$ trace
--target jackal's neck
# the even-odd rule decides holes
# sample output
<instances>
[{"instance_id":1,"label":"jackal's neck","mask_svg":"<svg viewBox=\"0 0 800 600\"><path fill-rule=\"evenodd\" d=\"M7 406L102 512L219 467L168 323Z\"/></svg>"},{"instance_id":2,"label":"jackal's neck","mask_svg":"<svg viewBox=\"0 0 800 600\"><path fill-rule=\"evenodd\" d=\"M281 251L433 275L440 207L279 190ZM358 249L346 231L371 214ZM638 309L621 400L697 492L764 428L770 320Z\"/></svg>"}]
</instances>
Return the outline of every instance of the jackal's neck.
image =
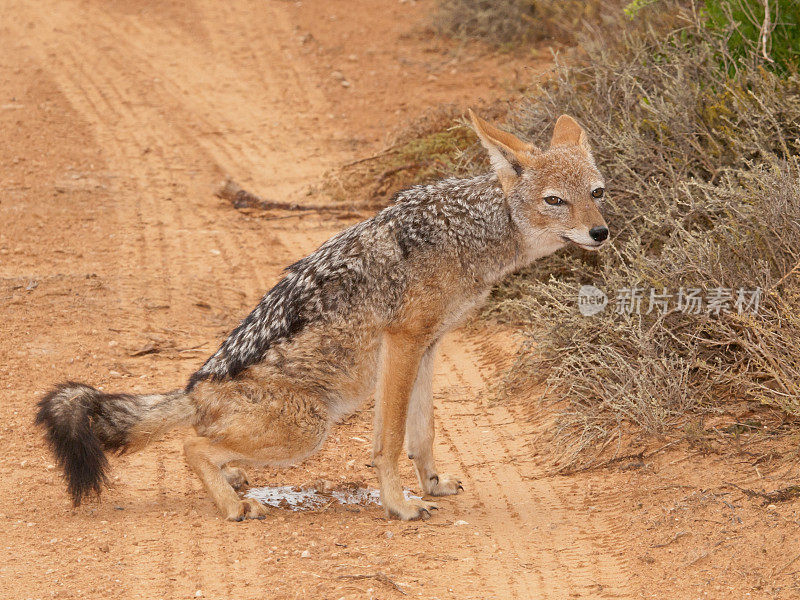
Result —
<instances>
[{"instance_id":1,"label":"jackal's neck","mask_svg":"<svg viewBox=\"0 0 800 600\"><path fill-rule=\"evenodd\" d=\"M464 237L464 254L468 256L477 271L476 275L488 286L493 286L511 273L529 266L535 261L551 254L563 247L564 243L545 232L534 228L523 214L516 214L501 188L499 183L494 175L489 174L470 180L466 199L461 198L470 208L470 216L476 226L472 229L465 227L470 233Z\"/></svg>"},{"instance_id":2,"label":"jackal's neck","mask_svg":"<svg viewBox=\"0 0 800 600\"><path fill-rule=\"evenodd\" d=\"M486 174L464 182L453 200L468 208L464 221L459 224L461 233L458 237L461 248L459 253L465 270L477 281L488 287L495 285L510 273L527 265L534 260L525 244L525 238L515 224L510 207L495 175Z\"/></svg>"}]
</instances>

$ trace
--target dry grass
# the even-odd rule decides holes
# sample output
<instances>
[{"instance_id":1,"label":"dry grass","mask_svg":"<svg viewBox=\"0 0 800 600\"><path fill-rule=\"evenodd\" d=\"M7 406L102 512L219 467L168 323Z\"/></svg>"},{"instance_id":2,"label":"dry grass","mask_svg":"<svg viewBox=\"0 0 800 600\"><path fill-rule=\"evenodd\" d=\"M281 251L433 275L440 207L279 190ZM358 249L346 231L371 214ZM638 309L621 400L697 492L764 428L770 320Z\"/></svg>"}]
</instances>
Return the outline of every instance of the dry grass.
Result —
<instances>
[{"instance_id":1,"label":"dry grass","mask_svg":"<svg viewBox=\"0 0 800 600\"><path fill-rule=\"evenodd\" d=\"M633 20L624 16L619 4L586 3L585 10L605 11L580 30L581 50L509 112L509 127L537 142L546 138L558 114L571 113L587 129L608 188L606 215L613 233L612 247L598 255L572 249L543 260L495 290L487 316L516 324L527 338L505 384L527 389L538 380L547 386L546 402L558 402L562 409L550 441L554 468L565 471L605 461L609 448L639 432L699 434L704 416L724 412L729 404L771 407L793 417L800 416L800 212L800 80L761 56L756 45L739 43L736 29L718 21L709 29L698 6L685 2L638 2ZM339 201L368 200L379 207L386 204L395 190L416 183L487 170L486 160L457 107L444 106L405 126L382 153L346 167L328 182L328 192ZM497 46L532 42L513 27L529 20L518 13L535 3L450 0L440 3L438 27L451 35L481 39ZM705 296L717 288L731 289L729 311L687 314L674 308L678 289L700 289ZM582 317L577 308L577 291L582 284L592 284L609 294L609 306L601 315ZM642 288L642 314L615 313L616 295L625 288ZM763 290L757 314L739 314L734 304L737 289ZM673 294L671 311L648 311L650 289ZM538 23L537 35L558 25L546 19ZM498 109L481 113L494 121L508 111ZM539 3L568 11L573 3Z\"/></svg>"},{"instance_id":2,"label":"dry grass","mask_svg":"<svg viewBox=\"0 0 800 600\"><path fill-rule=\"evenodd\" d=\"M337 202L368 203L376 207L386 206L397 191L415 184L428 182L457 174L465 174L483 170L488 163L471 128L466 125L463 109L452 105L442 105L426 112L414 121L404 124L391 138L388 146L373 156L364 158L349 164L329 175L325 184L325 193ZM495 119L506 112L501 106L481 110Z\"/></svg>"},{"instance_id":3,"label":"dry grass","mask_svg":"<svg viewBox=\"0 0 800 600\"><path fill-rule=\"evenodd\" d=\"M585 21L598 24L618 13L622 3L614 1L609 2L566 0L440 0L433 17L433 27L441 34L463 40L478 40L500 49L511 50L518 49L543 41L570 44L575 43Z\"/></svg>"},{"instance_id":4,"label":"dry grass","mask_svg":"<svg viewBox=\"0 0 800 600\"><path fill-rule=\"evenodd\" d=\"M565 407L552 438L556 468L567 469L591 463L608 442L633 427L646 432L666 432L685 422L690 415L721 411L731 399L769 405L800 417L800 273L800 165L796 157L800 144L800 79L776 76L755 53L734 59L728 52L726 33L708 31L698 13L664 2L643 9L635 20L584 42L587 58L583 64L559 67L557 76L535 92L513 113L514 128L539 141L560 113L573 114L589 132L609 193L606 215L614 236L611 248L598 256L574 250L546 259L498 290L490 314L519 324L530 342L522 352L509 383L543 375L550 391L549 398L562 401ZM647 313L650 289L676 294L681 287L713 292L715 288L732 289L730 312L690 314L675 310ZM577 290L582 284L594 285L609 294L609 306L600 314L586 318L577 311ZM615 297L622 289L643 288L642 314L615 314ZM757 314L739 314L733 304L738 288L764 291Z\"/></svg>"}]
</instances>

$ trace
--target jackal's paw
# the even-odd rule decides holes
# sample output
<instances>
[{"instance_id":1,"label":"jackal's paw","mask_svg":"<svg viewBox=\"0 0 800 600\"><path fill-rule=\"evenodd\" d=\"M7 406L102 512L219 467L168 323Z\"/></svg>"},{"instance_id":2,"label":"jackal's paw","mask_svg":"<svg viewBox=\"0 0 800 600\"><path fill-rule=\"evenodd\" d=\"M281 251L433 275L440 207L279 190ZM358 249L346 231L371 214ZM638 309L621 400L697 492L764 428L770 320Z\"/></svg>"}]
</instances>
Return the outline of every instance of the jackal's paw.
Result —
<instances>
[{"instance_id":1,"label":"jackal's paw","mask_svg":"<svg viewBox=\"0 0 800 600\"><path fill-rule=\"evenodd\" d=\"M222 467L222 472L229 484L237 491L250 484L246 472L242 469L238 467L228 466Z\"/></svg>"},{"instance_id":2,"label":"jackal's paw","mask_svg":"<svg viewBox=\"0 0 800 600\"><path fill-rule=\"evenodd\" d=\"M427 520L430 518L432 510L438 509L438 506L434 503L422 500L412 500L403 501L392 507L387 507L387 512L390 516L394 516L405 521L418 519Z\"/></svg>"},{"instance_id":3,"label":"jackal's paw","mask_svg":"<svg viewBox=\"0 0 800 600\"><path fill-rule=\"evenodd\" d=\"M231 508L226 519L232 521L241 521L247 519L264 519L268 513L266 506L254 499L250 498L244 498Z\"/></svg>"},{"instance_id":4,"label":"jackal's paw","mask_svg":"<svg viewBox=\"0 0 800 600\"><path fill-rule=\"evenodd\" d=\"M449 475L432 475L426 483L424 491L428 494L434 496L438 496L453 495L464 489L461 481Z\"/></svg>"}]
</instances>

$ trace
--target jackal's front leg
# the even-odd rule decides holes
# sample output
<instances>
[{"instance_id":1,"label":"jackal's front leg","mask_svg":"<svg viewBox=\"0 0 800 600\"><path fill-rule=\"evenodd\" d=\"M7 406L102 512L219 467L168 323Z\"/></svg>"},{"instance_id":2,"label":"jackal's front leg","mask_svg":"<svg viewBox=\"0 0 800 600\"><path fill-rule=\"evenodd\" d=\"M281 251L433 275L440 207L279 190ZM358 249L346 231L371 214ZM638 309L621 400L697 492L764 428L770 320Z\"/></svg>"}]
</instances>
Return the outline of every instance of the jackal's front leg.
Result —
<instances>
[{"instance_id":1,"label":"jackal's front leg","mask_svg":"<svg viewBox=\"0 0 800 600\"><path fill-rule=\"evenodd\" d=\"M440 496L456 494L464 488L459 480L449 475L438 473L435 465L433 445L435 435L432 390L433 366L437 345L433 344L425 353L421 361L411 395L408 409L406 433L406 445L409 457L413 461L419 482L425 494Z\"/></svg>"},{"instance_id":2,"label":"jackal's front leg","mask_svg":"<svg viewBox=\"0 0 800 600\"><path fill-rule=\"evenodd\" d=\"M381 501L387 514L405 520L430 517L430 510L437 508L435 504L419 500L405 500L398 471L398 463L404 440L409 400L424 350L412 336L396 334L386 334L382 370L376 402L375 437L373 451L373 463L377 469L381 493Z\"/></svg>"}]
</instances>

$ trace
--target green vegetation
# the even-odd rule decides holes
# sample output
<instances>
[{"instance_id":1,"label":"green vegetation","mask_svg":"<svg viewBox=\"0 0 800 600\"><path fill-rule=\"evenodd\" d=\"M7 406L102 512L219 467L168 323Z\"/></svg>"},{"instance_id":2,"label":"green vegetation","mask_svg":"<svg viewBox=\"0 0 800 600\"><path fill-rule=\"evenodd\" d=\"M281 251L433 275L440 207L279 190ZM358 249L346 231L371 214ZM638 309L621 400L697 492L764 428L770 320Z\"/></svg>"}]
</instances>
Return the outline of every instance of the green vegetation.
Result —
<instances>
[{"instance_id":1,"label":"green vegetation","mask_svg":"<svg viewBox=\"0 0 800 600\"><path fill-rule=\"evenodd\" d=\"M764 60L766 66L784 74L797 72L800 58L800 2L796 0L770 0L766 3L768 13L763 0L705 0L705 7L708 18L707 25L717 32L728 37L727 49L732 57L738 61Z\"/></svg>"}]
</instances>

